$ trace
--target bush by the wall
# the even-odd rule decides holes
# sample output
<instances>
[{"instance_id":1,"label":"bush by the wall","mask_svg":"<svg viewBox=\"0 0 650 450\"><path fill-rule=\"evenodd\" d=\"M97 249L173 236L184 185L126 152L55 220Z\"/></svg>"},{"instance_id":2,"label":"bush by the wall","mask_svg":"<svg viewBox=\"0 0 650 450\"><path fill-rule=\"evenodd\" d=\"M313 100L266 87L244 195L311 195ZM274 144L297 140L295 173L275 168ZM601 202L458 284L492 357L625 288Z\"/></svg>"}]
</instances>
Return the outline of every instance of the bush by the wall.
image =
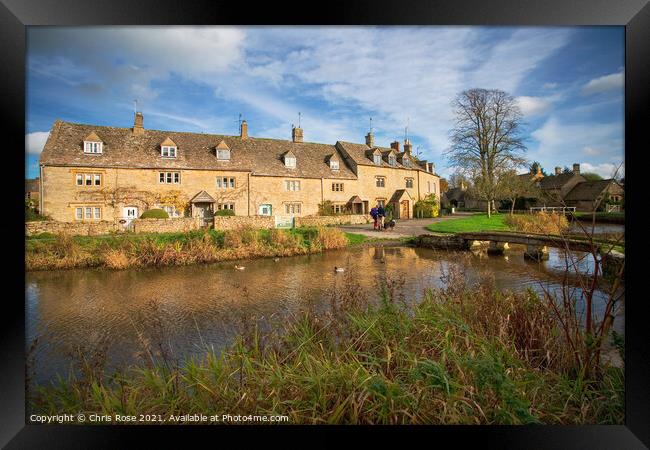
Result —
<instances>
[{"instance_id":1,"label":"bush by the wall","mask_svg":"<svg viewBox=\"0 0 650 450\"><path fill-rule=\"evenodd\" d=\"M218 210L213 214L216 216L234 216L235 214L233 210L227 209L221 209L223 210Z\"/></svg>"},{"instance_id":2,"label":"bush by the wall","mask_svg":"<svg viewBox=\"0 0 650 450\"><path fill-rule=\"evenodd\" d=\"M435 194L432 193L423 199L418 201L414 205L414 214L416 218L423 217L428 218L435 217L439 216L440 208L440 204L437 199Z\"/></svg>"},{"instance_id":3,"label":"bush by the wall","mask_svg":"<svg viewBox=\"0 0 650 450\"><path fill-rule=\"evenodd\" d=\"M165 219L169 218L169 216L167 212L161 209L150 209L145 211L144 211L140 217L142 219L154 218L159 219Z\"/></svg>"}]
</instances>

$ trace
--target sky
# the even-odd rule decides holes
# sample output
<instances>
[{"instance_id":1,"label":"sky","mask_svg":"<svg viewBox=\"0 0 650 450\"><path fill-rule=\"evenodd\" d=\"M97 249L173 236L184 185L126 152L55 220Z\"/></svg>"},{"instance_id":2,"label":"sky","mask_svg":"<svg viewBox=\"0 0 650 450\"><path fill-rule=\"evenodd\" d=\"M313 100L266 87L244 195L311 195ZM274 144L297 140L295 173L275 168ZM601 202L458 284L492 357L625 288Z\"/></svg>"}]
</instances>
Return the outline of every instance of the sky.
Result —
<instances>
[{"instance_id":1,"label":"sky","mask_svg":"<svg viewBox=\"0 0 650 450\"><path fill-rule=\"evenodd\" d=\"M152 129L238 135L239 114L248 122L249 136L288 139L299 114L305 141L335 144L336 140L364 143L371 119L376 145L388 147L393 140L404 141L406 127L417 156L435 162L436 172L446 177L455 171L445 158L454 117L452 102L461 91L474 88L501 89L515 97L524 115L525 158L540 162L549 174L556 167L581 163L581 170L610 177L624 159L624 27L399 27L395 26L319 27L28 27L27 46L26 177L38 177L38 158L55 120L120 127L132 127L135 99L144 116L144 127Z\"/></svg>"}]
</instances>

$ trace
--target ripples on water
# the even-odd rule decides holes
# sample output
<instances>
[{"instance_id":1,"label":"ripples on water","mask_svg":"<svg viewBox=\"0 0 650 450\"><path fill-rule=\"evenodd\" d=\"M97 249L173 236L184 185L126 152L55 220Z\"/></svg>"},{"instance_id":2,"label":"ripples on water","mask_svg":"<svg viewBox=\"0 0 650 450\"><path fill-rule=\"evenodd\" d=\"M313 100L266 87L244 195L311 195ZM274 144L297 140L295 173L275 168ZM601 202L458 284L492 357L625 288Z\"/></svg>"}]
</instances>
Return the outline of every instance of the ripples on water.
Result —
<instances>
[{"instance_id":1,"label":"ripples on water","mask_svg":"<svg viewBox=\"0 0 650 450\"><path fill-rule=\"evenodd\" d=\"M246 270L233 270L234 262L184 267L158 268L118 271L96 270L79 270L28 273L26 279L27 345L38 335L40 340L35 353L36 381L51 379L55 373L65 374L69 368L68 350L108 336L110 346L108 355L109 369L139 361L140 344L137 331L153 325L151 302L155 301L165 325L165 339L172 345L175 355L183 357L202 353L206 344L218 350L232 341L236 326L244 317L285 318L310 302L318 306L328 301L331 292L341 288L345 275L333 271L334 266L353 268L363 292L371 298L377 298L381 290L379 280L387 277L404 280L404 296L408 299L420 299L426 289L442 286L441 275L447 266L461 259L457 254L409 247L385 247L377 245L304 256L283 258L276 262L266 259L245 262ZM466 274L468 283L476 282L485 272L493 275L497 287L517 291L530 287L539 292L544 288L554 291L561 289L560 273L564 270L564 253L551 248L550 260L540 263L525 261L521 250L510 252L507 257L488 257L482 254L469 256ZM580 262L581 270L588 271L591 259L589 255ZM615 321L615 328L621 333L623 324L622 316ZM602 301L605 295L601 292L597 294Z\"/></svg>"}]
</instances>

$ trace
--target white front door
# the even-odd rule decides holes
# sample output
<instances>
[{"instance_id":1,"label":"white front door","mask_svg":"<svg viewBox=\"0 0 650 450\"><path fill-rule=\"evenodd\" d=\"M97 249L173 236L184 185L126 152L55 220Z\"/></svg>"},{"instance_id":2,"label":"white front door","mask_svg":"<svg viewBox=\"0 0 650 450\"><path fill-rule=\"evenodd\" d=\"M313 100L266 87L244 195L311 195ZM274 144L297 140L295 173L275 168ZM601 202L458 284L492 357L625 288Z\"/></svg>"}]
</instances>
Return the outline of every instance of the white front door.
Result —
<instances>
[{"instance_id":1,"label":"white front door","mask_svg":"<svg viewBox=\"0 0 650 450\"><path fill-rule=\"evenodd\" d=\"M126 220L125 227L129 225L131 221L137 218L138 216L138 208L136 207L124 207L123 210L123 218Z\"/></svg>"}]
</instances>

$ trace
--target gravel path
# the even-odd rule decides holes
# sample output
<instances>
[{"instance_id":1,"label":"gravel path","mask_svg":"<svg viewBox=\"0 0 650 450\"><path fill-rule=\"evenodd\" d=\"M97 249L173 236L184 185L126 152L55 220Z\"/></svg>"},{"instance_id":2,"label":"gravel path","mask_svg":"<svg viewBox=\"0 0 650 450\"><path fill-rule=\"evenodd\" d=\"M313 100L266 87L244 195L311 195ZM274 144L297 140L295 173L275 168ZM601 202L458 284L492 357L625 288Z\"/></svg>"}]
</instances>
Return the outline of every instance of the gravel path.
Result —
<instances>
[{"instance_id":1,"label":"gravel path","mask_svg":"<svg viewBox=\"0 0 650 450\"><path fill-rule=\"evenodd\" d=\"M338 228L344 231L360 234L370 237L376 238L397 239L405 237L416 236L424 234L436 234L426 229L427 225L434 223L450 220L460 219L471 215L471 213L455 213L454 215L435 218L400 220L396 220L396 226L391 230L387 230L379 231L373 230L373 224L343 225Z\"/></svg>"}]
</instances>

